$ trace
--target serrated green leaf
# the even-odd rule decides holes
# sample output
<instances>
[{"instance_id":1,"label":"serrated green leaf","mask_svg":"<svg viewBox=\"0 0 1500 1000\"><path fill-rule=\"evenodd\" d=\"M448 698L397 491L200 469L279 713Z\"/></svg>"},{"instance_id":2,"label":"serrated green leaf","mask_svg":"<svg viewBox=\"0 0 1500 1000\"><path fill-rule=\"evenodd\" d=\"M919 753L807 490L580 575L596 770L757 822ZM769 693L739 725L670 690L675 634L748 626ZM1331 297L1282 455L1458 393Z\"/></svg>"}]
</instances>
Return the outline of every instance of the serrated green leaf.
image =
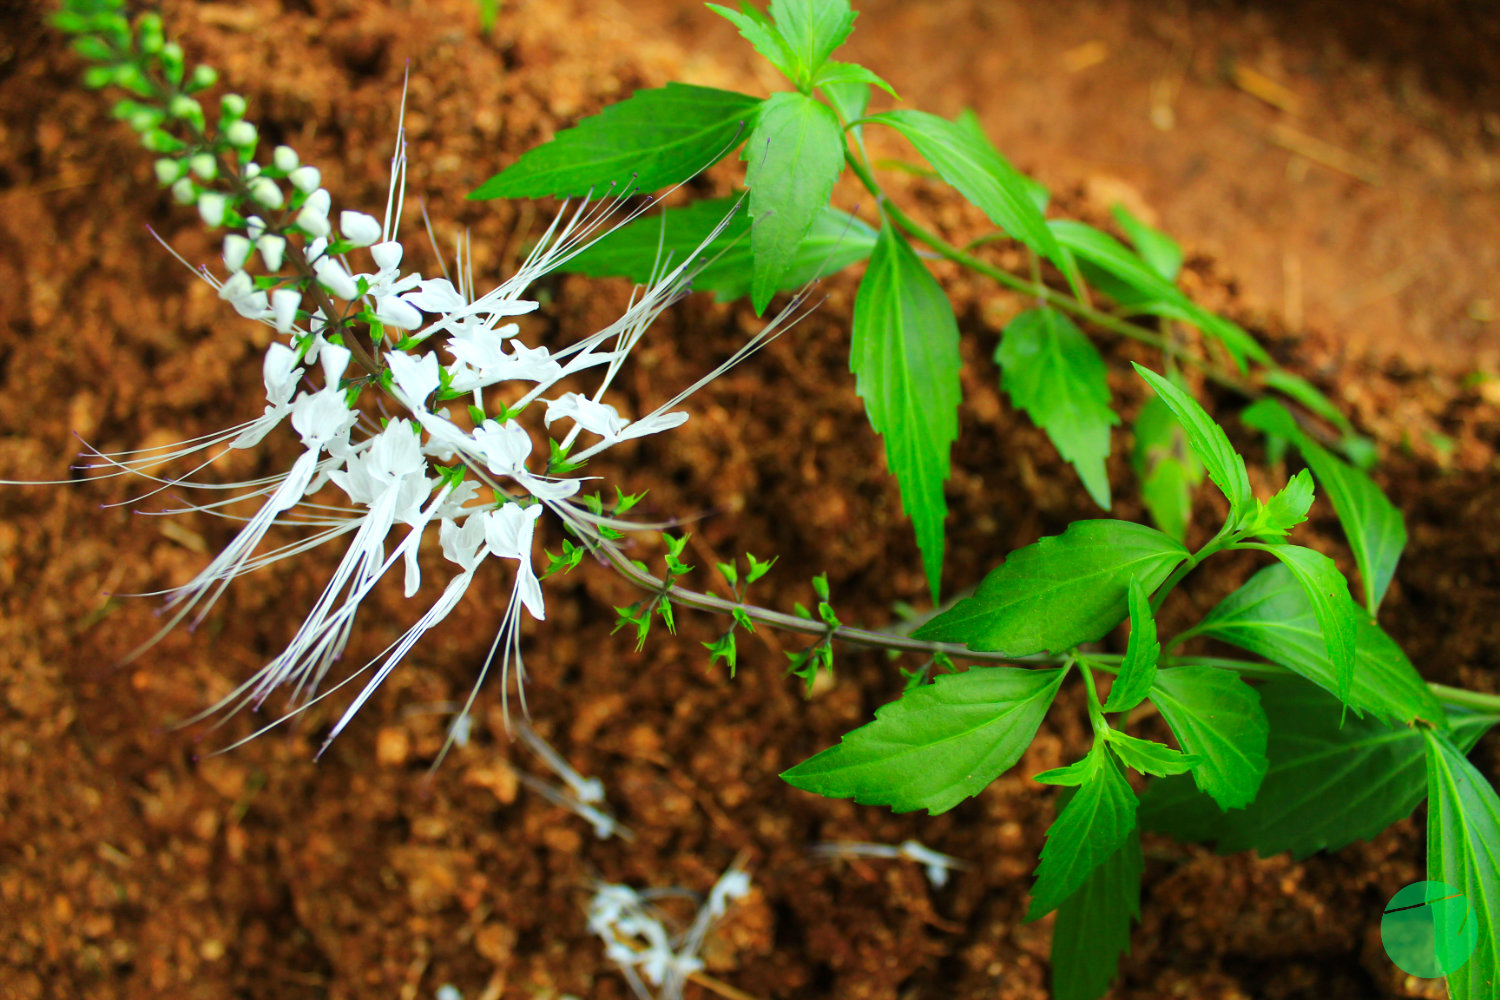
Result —
<instances>
[{"instance_id":1,"label":"serrated green leaf","mask_svg":"<svg viewBox=\"0 0 1500 1000\"><path fill-rule=\"evenodd\" d=\"M1135 443L1132 453L1132 467L1141 481L1142 499L1159 529L1180 541L1185 540L1191 516L1193 490L1201 483L1204 469L1192 450L1180 424L1163 398L1153 395L1137 414L1134 429Z\"/></svg>"},{"instance_id":2,"label":"serrated green leaf","mask_svg":"<svg viewBox=\"0 0 1500 1000\"><path fill-rule=\"evenodd\" d=\"M1241 808L1254 799L1267 768L1267 745L1268 723L1256 690L1231 671L1199 666L1182 666L1158 672L1150 696L1184 750L1203 758L1193 772L1194 783L1224 810Z\"/></svg>"},{"instance_id":3,"label":"serrated green leaf","mask_svg":"<svg viewBox=\"0 0 1500 1000\"><path fill-rule=\"evenodd\" d=\"M1334 672L1335 692L1342 701L1348 702L1355 668L1357 637L1361 621L1366 617L1350 599L1347 581L1332 559L1315 550L1300 546L1247 543L1240 547L1259 549L1270 553L1286 566L1301 585L1310 603Z\"/></svg>"},{"instance_id":4,"label":"serrated green leaf","mask_svg":"<svg viewBox=\"0 0 1500 1000\"><path fill-rule=\"evenodd\" d=\"M1265 857L1287 850L1299 859L1321 850L1337 850L1357 840L1374 838L1391 824L1410 815L1426 793L1422 728L1390 724L1371 716L1339 723L1338 702L1333 696L1299 678L1287 677L1270 681L1259 688L1260 704L1270 725L1266 772L1258 793L1245 809L1224 813L1183 777L1153 782L1141 800L1142 827L1195 842L1214 843L1221 854L1253 849ZM1452 734L1459 746L1472 747L1496 721L1495 717L1454 718Z\"/></svg>"},{"instance_id":5,"label":"serrated green leaf","mask_svg":"<svg viewBox=\"0 0 1500 1000\"><path fill-rule=\"evenodd\" d=\"M903 510L912 520L934 603L938 597L944 548L944 521L948 510L942 487L950 472L950 448L958 433L957 409L961 396L958 327L948 297L906 241L888 224L884 225L855 299L850 367L873 428L883 437L889 466L899 483Z\"/></svg>"},{"instance_id":6,"label":"serrated green leaf","mask_svg":"<svg viewBox=\"0 0 1500 1000\"><path fill-rule=\"evenodd\" d=\"M1059 905L1054 923L1051 953L1053 1000L1100 1000L1116 974L1120 955L1128 954L1131 925L1140 916L1140 887L1144 864L1138 828L1132 830L1120 847L1089 874L1082 886Z\"/></svg>"},{"instance_id":7,"label":"serrated green leaf","mask_svg":"<svg viewBox=\"0 0 1500 1000\"><path fill-rule=\"evenodd\" d=\"M1122 204L1115 204L1112 209L1112 214L1133 245L1142 260L1165 281L1175 283L1183 262L1183 252L1178 243L1165 233L1148 225L1132 213Z\"/></svg>"},{"instance_id":8,"label":"serrated green leaf","mask_svg":"<svg viewBox=\"0 0 1500 1000\"><path fill-rule=\"evenodd\" d=\"M843 167L845 147L842 130L835 113L826 105L798 92L777 92L763 102L741 158L747 162L747 182L750 188L749 207L754 224L750 235L754 267L752 302L757 314L762 313L797 257L799 247L813 223L827 206L834 185Z\"/></svg>"},{"instance_id":9,"label":"serrated green leaf","mask_svg":"<svg viewBox=\"0 0 1500 1000\"><path fill-rule=\"evenodd\" d=\"M1247 358L1269 366L1273 361L1256 340L1235 323L1201 308L1138 256L1108 234L1086 224L1070 220L1052 220L1047 224L1056 241L1081 262L1090 265L1124 287L1111 287L1109 283L1099 283L1112 297L1138 311L1173 318L1197 327L1205 334L1217 340L1230 352L1238 366L1243 370Z\"/></svg>"},{"instance_id":10,"label":"serrated green leaf","mask_svg":"<svg viewBox=\"0 0 1500 1000\"><path fill-rule=\"evenodd\" d=\"M1066 316L1055 309L1039 308L1022 312L1007 325L993 357L1002 370L1002 386L1015 406L1026 411L1034 423L1045 431L1062 457L1074 466L1093 500L1107 511L1111 507L1110 487L1105 461L1110 451L1110 429L1121 421L1111 408L1106 366L1090 339Z\"/></svg>"},{"instance_id":11,"label":"serrated green leaf","mask_svg":"<svg viewBox=\"0 0 1500 1000\"><path fill-rule=\"evenodd\" d=\"M734 198L707 200L664 211L660 216L644 217L617 229L562 264L560 270L598 277L619 275L640 283L651 281L664 259L679 262L698 249L732 211L733 215L718 237L706 246L698 258L706 262L691 278L694 290L713 292L720 303L749 296L754 282L749 211ZM799 288L820 275L832 273L869 256L876 243L877 231L856 217L825 205L798 246L788 267L776 285L776 291Z\"/></svg>"},{"instance_id":12,"label":"serrated green leaf","mask_svg":"<svg viewBox=\"0 0 1500 1000\"><path fill-rule=\"evenodd\" d=\"M709 9L733 23L745 39L780 72L790 80L795 81L797 76L797 59L780 34L762 12L742 1L739 12L712 2L706 5Z\"/></svg>"},{"instance_id":13,"label":"serrated green leaf","mask_svg":"<svg viewBox=\"0 0 1500 1000\"><path fill-rule=\"evenodd\" d=\"M1150 607L1149 595L1134 575L1129 583L1128 606L1131 628L1126 654L1103 707L1103 711L1112 713L1129 711L1141 702L1148 694L1155 678L1160 651L1155 620Z\"/></svg>"},{"instance_id":14,"label":"serrated green leaf","mask_svg":"<svg viewBox=\"0 0 1500 1000\"><path fill-rule=\"evenodd\" d=\"M1152 528L1120 520L1087 520L1072 523L1062 535L1048 537L1012 553L1004 563L989 574L974 593L914 631L914 636L924 640L964 643L974 650L997 651L1016 656L1047 651L1059 652L1101 638L1127 615L1129 580L1136 576L1147 590L1154 590L1189 554L1181 544Z\"/></svg>"},{"instance_id":15,"label":"serrated green leaf","mask_svg":"<svg viewBox=\"0 0 1500 1000\"><path fill-rule=\"evenodd\" d=\"M1162 776L1187 773L1193 769L1204 759L1198 755L1187 754L1162 744L1134 737L1114 729L1106 729L1103 736L1123 764L1141 773Z\"/></svg>"},{"instance_id":16,"label":"serrated green leaf","mask_svg":"<svg viewBox=\"0 0 1500 1000\"><path fill-rule=\"evenodd\" d=\"M1247 512L1254 499L1243 458L1235 451L1223 430L1193 398L1166 378L1138 364L1133 364L1135 369L1172 411L1186 433L1191 447L1211 478L1231 504L1230 523L1235 524Z\"/></svg>"},{"instance_id":17,"label":"serrated green leaf","mask_svg":"<svg viewBox=\"0 0 1500 1000\"><path fill-rule=\"evenodd\" d=\"M1030 922L1052 911L1082 886L1094 869L1117 850L1136 827L1136 798L1120 767L1101 743L1089 753L1091 773L1071 796L1049 829L1040 857L1030 904L1024 920Z\"/></svg>"},{"instance_id":18,"label":"serrated green leaf","mask_svg":"<svg viewBox=\"0 0 1500 1000\"><path fill-rule=\"evenodd\" d=\"M810 80L832 52L846 39L852 30L856 15L847 0L771 0L770 12L778 31L796 60L798 82Z\"/></svg>"},{"instance_id":19,"label":"serrated green leaf","mask_svg":"<svg viewBox=\"0 0 1500 1000\"><path fill-rule=\"evenodd\" d=\"M935 815L974 795L1018 761L1031 742L1062 680L1062 669L975 668L965 673L943 675L877 710L874 721L845 735L840 743L782 773L781 777L793 786L830 797L854 798L859 803L888 805L899 813L924 808Z\"/></svg>"},{"instance_id":20,"label":"serrated green leaf","mask_svg":"<svg viewBox=\"0 0 1500 1000\"><path fill-rule=\"evenodd\" d=\"M1333 694L1338 694L1336 673L1328 655L1313 608L1303 587L1281 564L1264 568L1217 606L1192 632L1229 643L1292 670ZM1355 671L1346 703L1358 713L1370 711L1395 722L1406 723L1419 719L1441 726L1442 708L1398 645L1346 595L1347 613L1353 613L1358 621L1355 642Z\"/></svg>"},{"instance_id":21,"label":"serrated green leaf","mask_svg":"<svg viewBox=\"0 0 1500 1000\"><path fill-rule=\"evenodd\" d=\"M1296 446L1331 502L1343 528L1358 566L1365 606L1373 615L1388 588L1408 538L1402 514L1365 473L1335 457L1305 435L1287 410L1274 400L1261 400L1244 411L1241 418L1247 425L1286 439Z\"/></svg>"},{"instance_id":22,"label":"serrated green leaf","mask_svg":"<svg viewBox=\"0 0 1500 1000\"><path fill-rule=\"evenodd\" d=\"M1039 783L1070 787L1079 786L1094 774L1095 762L1088 755L1068 765L1044 771L1033 776L1032 780Z\"/></svg>"},{"instance_id":23,"label":"serrated green leaf","mask_svg":"<svg viewBox=\"0 0 1500 1000\"><path fill-rule=\"evenodd\" d=\"M1301 470L1290 480L1286 486L1268 501L1257 501L1256 511L1248 518L1242 528L1245 537L1259 537L1274 541L1282 541L1292 527L1305 521L1314 498L1312 475L1307 470Z\"/></svg>"},{"instance_id":24,"label":"serrated green leaf","mask_svg":"<svg viewBox=\"0 0 1500 1000\"><path fill-rule=\"evenodd\" d=\"M629 98L608 107L524 154L516 163L492 177L467 197L471 199L616 194L630 186L645 193L682 182L728 154L752 129L760 100L745 94L670 82L663 88L638 90Z\"/></svg>"},{"instance_id":25,"label":"serrated green leaf","mask_svg":"<svg viewBox=\"0 0 1500 1000\"><path fill-rule=\"evenodd\" d=\"M853 83L877 86L898 100L899 96L888 83L872 71L858 64L829 61L820 68L813 80L814 86L821 88L836 84L849 84Z\"/></svg>"},{"instance_id":26,"label":"serrated green leaf","mask_svg":"<svg viewBox=\"0 0 1500 1000\"><path fill-rule=\"evenodd\" d=\"M990 221L1020 242L1057 264L1068 276L1076 272L1036 204L1034 184L1030 183L993 148L972 123L951 122L926 112L904 109L871 116L868 121L886 124L899 131L938 172L940 176L986 214Z\"/></svg>"},{"instance_id":27,"label":"serrated green leaf","mask_svg":"<svg viewBox=\"0 0 1500 1000\"><path fill-rule=\"evenodd\" d=\"M1464 893L1472 910L1464 915L1475 921L1479 930L1477 944L1466 962L1447 976L1450 996L1455 1000L1493 1000L1500 995L1500 797L1487 779L1444 734L1424 731L1427 744L1428 828L1428 879L1448 884Z\"/></svg>"}]
</instances>

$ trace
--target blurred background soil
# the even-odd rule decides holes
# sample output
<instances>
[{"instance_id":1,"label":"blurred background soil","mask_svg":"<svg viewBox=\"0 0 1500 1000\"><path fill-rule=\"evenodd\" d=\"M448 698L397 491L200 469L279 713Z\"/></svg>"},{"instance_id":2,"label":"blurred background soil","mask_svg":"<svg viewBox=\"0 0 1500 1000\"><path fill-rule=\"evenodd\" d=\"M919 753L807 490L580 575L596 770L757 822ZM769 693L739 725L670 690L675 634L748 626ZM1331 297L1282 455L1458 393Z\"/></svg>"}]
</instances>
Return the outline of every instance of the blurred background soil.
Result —
<instances>
[{"instance_id":1,"label":"blurred background soil","mask_svg":"<svg viewBox=\"0 0 1500 1000\"><path fill-rule=\"evenodd\" d=\"M473 738L429 776L452 701L465 696L492 637L505 580L487 577L317 763L332 708L217 757L254 719L183 732L171 724L213 703L282 647L327 577L330 552L241 581L194 633L176 631L126 667L119 660L155 632L152 600L114 596L184 583L229 537L225 524L195 515L155 520L115 505L141 488L116 480L65 487L0 488L0 998L427 998L451 982L470 999L627 996L583 922L590 878L704 889L743 850L757 889L707 943L709 971L750 998L1029 998L1046 996L1050 921L1020 923L1054 794L1025 776L1072 759L1084 744L1081 704L1066 691L1023 763L975 799L936 819L810 797L775 776L864 720L902 686L895 662L841 650L836 680L809 699L781 671L792 639L742 636L738 678L708 665L702 647L724 624L684 613L678 638L656 636L637 654L609 610L635 597L595 566L548 585L548 619L526 633L535 726L584 773L600 776L635 841L596 842L585 825L518 786L516 769L540 770L505 734L494 683L481 693ZM972 105L1004 152L1055 190L1059 210L1103 224L1117 200L1158 221L1189 249L1188 290L1257 331L1286 363L1324 386L1382 446L1377 477L1407 513L1412 537L1383 619L1430 679L1497 690L1500 332L1500 82L1492 60L1500 17L1485 3L926 2L865 2L848 52L892 81L909 105L950 115ZM463 194L555 130L635 90L676 79L761 93L778 84L725 24L694 2L508 2L487 37L471 3L297 0L209 3L164 2L168 30L248 97L265 143L292 143L345 206L382 205L402 77L409 63L410 194L425 198L444 249L470 226L476 275L503 275L552 206L464 202ZM243 322L152 240L148 226L195 264L216 259L216 244L153 183L149 158L76 80L80 66L27 2L0 9L0 478L67 478L81 438L107 451L164 444L257 414L265 329ZM915 548L847 371L847 327L857 274L838 274L813 317L699 396L683 429L625 450L600 471L629 490L649 489L648 515L698 515L689 560L703 567L746 550L782 558L755 596L777 608L810 599L809 577L826 570L845 621L891 623L894 602L925 599ZM1305 862L1227 856L1149 838L1143 914L1115 996L1216 998L1430 996L1389 966L1376 939L1379 908L1423 869L1421 813L1369 843ZM959 308L966 363L962 436L954 454L947 590L970 586L1007 551L1095 512L1041 435L1001 399L989 355L1018 300L940 268ZM757 324L747 310L697 298L670 314L642 348L619 399L634 414L714 365ZM806 850L817 840L912 838L974 863L939 892L910 863L819 863ZM623 304L624 286L557 278L534 337L575 333ZM896 176L900 197L954 240L979 234L984 224L937 183ZM378 653L413 617L395 589L366 611L348 662ZM289 437L221 464L225 477L246 478L287 466ZM1168 609L1178 626L1211 605L1234 580L1194 581ZM1119 432L1112 462L1119 517L1142 517ZM1112 344L1116 398L1129 417L1143 393L1118 367L1150 356ZM1320 503L1303 539L1348 560L1329 509ZM699 193L728 191L728 166L691 185ZM1475 757L1490 776L1499 774L1492 740ZM1197 532L1216 513L1205 489ZM1236 400L1216 400L1231 428Z\"/></svg>"}]
</instances>

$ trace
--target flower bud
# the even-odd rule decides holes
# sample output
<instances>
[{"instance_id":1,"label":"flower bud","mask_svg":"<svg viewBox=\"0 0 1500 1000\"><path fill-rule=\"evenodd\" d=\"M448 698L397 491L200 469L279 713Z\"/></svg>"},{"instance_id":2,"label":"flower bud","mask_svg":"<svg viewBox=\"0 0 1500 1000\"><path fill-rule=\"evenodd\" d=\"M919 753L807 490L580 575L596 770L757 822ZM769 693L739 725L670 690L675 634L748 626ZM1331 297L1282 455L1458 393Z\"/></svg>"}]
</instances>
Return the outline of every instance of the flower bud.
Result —
<instances>
[{"instance_id":1,"label":"flower bud","mask_svg":"<svg viewBox=\"0 0 1500 1000\"><path fill-rule=\"evenodd\" d=\"M175 182L171 188L172 197L180 204L190 204L197 198L197 187L190 178L184 177Z\"/></svg>"},{"instance_id":2,"label":"flower bud","mask_svg":"<svg viewBox=\"0 0 1500 1000\"><path fill-rule=\"evenodd\" d=\"M246 110L246 101L241 95L232 93L222 96L220 104L221 121L226 125L242 118Z\"/></svg>"},{"instance_id":3,"label":"flower bud","mask_svg":"<svg viewBox=\"0 0 1500 1000\"><path fill-rule=\"evenodd\" d=\"M345 239L357 247L371 246L382 238L382 228L380 222L366 213L345 210L341 212L339 224L341 232Z\"/></svg>"},{"instance_id":4,"label":"flower bud","mask_svg":"<svg viewBox=\"0 0 1500 1000\"><path fill-rule=\"evenodd\" d=\"M256 242L266 230L266 226L263 220L257 216L249 216L246 220L246 229L248 238Z\"/></svg>"},{"instance_id":5,"label":"flower bud","mask_svg":"<svg viewBox=\"0 0 1500 1000\"><path fill-rule=\"evenodd\" d=\"M205 152L199 152L191 157L188 162L193 174L204 180L213 180L217 174L217 161L211 153Z\"/></svg>"},{"instance_id":6,"label":"flower bud","mask_svg":"<svg viewBox=\"0 0 1500 1000\"><path fill-rule=\"evenodd\" d=\"M222 192L204 191L198 198L198 207L200 215L205 223L211 227L217 227L223 223L228 200Z\"/></svg>"},{"instance_id":7,"label":"flower bud","mask_svg":"<svg viewBox=\"0 0 1500 1000\"><path fill-rule=\"evenodd\" d=\"M289 174L299 166L299 160L296 151L287 145L278 145L273 152L272 161L274 167L283 173Z\"/></svg>"},{"instance_id":8,"label":"flower bud","mask_svg":"<svg viewBox=\"0 0 1500 1000\"><path fill-rule=\"evenodd\" d=\"M358 285L341 263L330 257L323 257L314 264L314 270L320 283L334 295L344 300L355 300L358 296Z\"/></svg>"},{"instance_id":9,"label":"flower bud","mask_svg":"<svg viewBox=\"0 0 1500 1000\"><path fill-rule=\"evenodd\" d=\"M202 90L212 86L217 82L218 74L212 67L200 64L194 68L189 81L188 89L194 92Z\"/></svg>"},{"instance_id":10,"label":"flower bud","mask_svg":"<svg viewBox=\"0 0 1500 1000\"><path fill-rule=\"evenodd\" d=\"M391 294L380 300L376 310L376 318L383 324L406 331L418 330L422 325L423 318L421 312L413 306Z\"/></svg>"},{"instance_id":11,"label":"flower bud","mask_svg":"<svg viewBox=\"0 0 1500 1000\"><path fill-rule=\"evenodd\" d=\"M248 193L251 199L260 205L268 209L276 209L281 207L284 202L283 194L275 182L267 177L255 177L248 186Z\"/></svg>"},{"instance_id":12,"label":"flower bud","mask_svg":"<svg viewBox=\"0 0 1500 1000\"><path fill-rule=\"evenodd\" d=\"M172 117L182 119L201 118L202 111L198 101L191 97L179 93L171 99L168 107L169 113Z\"/></svg>"},{"instance_id":13,"label":"flower bud","mask_svg":"<svg viewBox=\"0 0 1500 1000\"><path fill-rule=\"evenodd\" d=\"M251 240L242 235L234 233L226 236L223 245L223 258L226 268L233 273L242 270L252 248Z\"/></svg>"},{"instance_id":14,"label":"flower bud","mask_svg":"<svg viewBox=\"0 0 1500 1000\"><path fill-rule=\"evenodd\" d=\"M255 126L245 120L238 120L228 126L224 131L224 135L231 145L239 150L243 150L253 148L257 140L258 134Z\"/></svg>"},{"instance_id":15,"label":"flower bud","mask_svg":"<svg viewBox=\"0 0 1500 1000\"><path fill-rule=\"evenodd\" d=\"M301 304L302 294L298 289L281 288L271 293L270 300L274 325L279 333L286 334L290 332L295 321L297 311Z\"/></svg>"},{"instance_id":16,"label":"flower bud","mask_svg":"<svg viewBox=\"0 0 1500 1000\"><path fill-rule=\"evenodd\" d=\"M290 172L289 179L298 190L305 193L311 193L320 187L321 179L320 171L316 167L305 165L296 168Z\"/></svg>"},{"instance_id":17,"label":"flower bud","mask_svg":"<svg viewBox=\"0 0 1500 1000\"><path fill-rule=\"evenodd\" d=\"M259 176L261 172L261 168L259 164L254 162L249 162L244 165L242 172L242 179L247 182Z\"/></svg>"},{"instance_id":18,"label":"flower bud","mask_svg":"<svg viewBox=\"0 0 1500 1000\"><path fill-rule=\"evenodd\" d=\"M159 158L153 165L158 182L164 186L170 185L183 176L183 166L182 161L170 158Z\"/></svg>"},{"instance_id":19,"label":"flower bud","mask_svg":"<svg viewBox=\"0 0 1500 1000\"><path fill-rule=\"evenodd\" d=\"M272 272L278 272L281 268L287 243L283 236L268 233L259 237L256 241L256 245L268 270Z\"/></svg>"}]
</instances>

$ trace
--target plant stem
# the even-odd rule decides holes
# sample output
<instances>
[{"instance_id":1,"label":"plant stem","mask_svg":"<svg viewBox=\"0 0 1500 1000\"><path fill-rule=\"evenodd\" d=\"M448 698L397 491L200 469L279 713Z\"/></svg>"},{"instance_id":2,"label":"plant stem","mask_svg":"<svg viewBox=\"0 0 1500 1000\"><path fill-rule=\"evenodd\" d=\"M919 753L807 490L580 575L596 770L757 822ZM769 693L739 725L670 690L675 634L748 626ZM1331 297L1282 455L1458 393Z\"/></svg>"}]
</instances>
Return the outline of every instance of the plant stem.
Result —
<instances>
[{"instance_id":1,"label":"plant stem","mask_svg":"<svg viewBox=\"0 0 1500 1000\"><path fill-rule=\"evenodd\" d=\"M1500 694L1488 694L1429 682L1428 687L1438 699L1451 705L1489 713L1500 713Z\"/></svg>"},{"instance_id":2,"label":"plant stem","mask_svg":"<svg viewBox=\"0 0 1500 1000\"><path fill-rule=\"evenodd\" d=\"M926 245L943 258L987 276L1009 290L1032 297L1095 325L1156 348L1168 355L1200 369L1208 379L1251 398L1259 398L1263 393L1251 384L1221 371L1211 362L1192 354L1153 331L1081 302L1070 295L1056 291L1040 281L1027 280L996 267L952 244L915 221L886 196L867 167L850 152L846 152L846 162L869 191L881 200L882 210L907 234Z\"/></svg>"}]
</instances>

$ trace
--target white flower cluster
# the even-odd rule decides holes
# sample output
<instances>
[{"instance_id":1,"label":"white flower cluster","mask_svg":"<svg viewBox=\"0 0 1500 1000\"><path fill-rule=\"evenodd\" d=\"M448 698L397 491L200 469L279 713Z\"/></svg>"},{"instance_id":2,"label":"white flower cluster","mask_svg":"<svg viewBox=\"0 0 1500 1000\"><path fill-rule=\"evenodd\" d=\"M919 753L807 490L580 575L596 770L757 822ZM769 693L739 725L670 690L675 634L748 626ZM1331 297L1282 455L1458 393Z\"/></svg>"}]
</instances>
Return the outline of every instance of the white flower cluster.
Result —
<instances>
[{"instance_id":1,"label":"white flower cluster","mask_svg":"<svg viewBox=\"0 0 1500 1000\"><path fill-rule=\"evenodd\" d=\"M214 709L259 705L275 688L290 688L295 706L311 703L348 642L359 605L391 568L401 562L408 598L420 588L419 546L435 527L444 557L457 568L440 597L402 637L366 667L375 669L328 736L335 737L421 636L451 614L482 564L494 557L514 564L513 590L490 655L501 649L505 685L513 669L520 679L519 610L544 619L546 606L530 554L538 520L548 509L586 545L608 544L601 525L618 523L574 499L583 480L559 473L614 445L679 426L688 416L674 408L692 392L763 344L781 325L776 320L716 370L648 414L631 421L603 398L633 347L660 313L684 294L691 276L692 255L641 289L617 321L559 350L523 344L516 319L538 308L524 293L535 281L587 246L616 206L565 208L518 270L494 289L478 295L461 241L457 280L401 271L407 255L398 235L405 181L404 137L399 133L384 220L356 211L340 212L335 237L330 196L316 168L303 164L288 146L275 149L269 171L248 163L242 171L244 197L235 202L218 192L187 189L210 225L232 220L231 205L265 211L267 218L252 214L222 242L226 278L200 273L240 315L269 324L287 340L271 342L262 360L266 402L262 416L224 431L165 449L100 456L106 474L145 473L166 461L209 449L253 448L288 419L305 450L285 474L236 484L202 484L186 477L155 481L168 485L248 490L237 498L185 508L219 514L238 499L261 497L260 508L200 574L166 595L173 614L163 633L195 611L199 621L233 578L339 537L350 536L342 562L285 650ZM270 528L281 523L319 529L308 539L257 554ZM533 430L546 431L559 421L572 422L565 437L534 458ZM385 389L381 424L359 408L362 391ZM502 383L512 387L498 417L485 410L485 390ZM592 372L600 376L593 392L562 391L562 380ZM367 248L374 268L356 272L346 256L353 247ZM543 428L527 428L519 417L545 403ZM257 252L270 277L257 281L246 269ZM312 501L326 487L342 492L345 504ZM470 403L465 412L443 405L454 398ZM389 554L387 538L402 533ZM288 200L277 179L293 188ZM574 448L583 433L593 441Z\"/></svg>"},{"instance_id":2,"label":"white flower cluster","mask_svg":"<svg viewBox=\"0 0 1500 1000\"><path fill-rule=\"evenodd\" d=\"M687 979L705 967L698 955L710 927L724 916L730 902L744 897L751 889L749 875L733 864L718 879L687 930L677 935L669 934L662 918L648 902L651 897L680 894L681 890L658 890L642 893L622 884L601 884L590 901L587 914L589 930L604 941L606 956L617 965L637 996L643 1000L679 1000ZM659 990L653 995L646 983Z\"/></svg>"}]
</instances>

